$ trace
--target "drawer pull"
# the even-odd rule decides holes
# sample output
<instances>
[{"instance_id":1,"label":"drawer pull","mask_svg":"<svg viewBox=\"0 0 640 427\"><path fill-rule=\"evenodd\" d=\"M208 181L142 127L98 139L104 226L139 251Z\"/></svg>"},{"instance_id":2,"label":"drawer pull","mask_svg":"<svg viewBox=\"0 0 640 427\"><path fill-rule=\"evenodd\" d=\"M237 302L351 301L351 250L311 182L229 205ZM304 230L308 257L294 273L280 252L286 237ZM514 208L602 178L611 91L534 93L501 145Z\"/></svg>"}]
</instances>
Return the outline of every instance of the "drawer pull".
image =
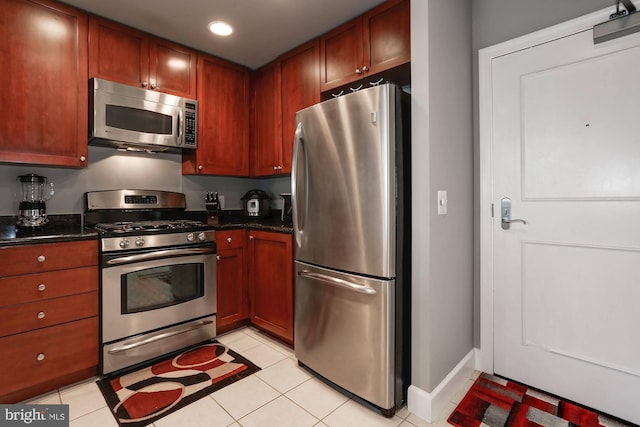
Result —
<instances>
[{"instance_id":1,"label":"drawer pull","mask_svg":"<svg viewBox=\"0 0 640 427\"><path fill-rule=\"evenodd\" d=\"M37 356L37 360L39 361L43 361L45 358L45 354L43 353L39 353Z\"/></svg>"},{"instance_id":2,"label":"drawer pull","mask_svg":"<svg viewBox=\"0 0 640 427\"><path fill-rule=\"evenodd\" d=\"M44 291L46 289L46 285L44 284L39 284L37 288L40 292Z\"/></svg>"},{"instance_id":3,"label":"drawer pull","mask_svg":"<svg viewBox=\"0 0 640 427\"><path fill-rule=\"evenodd\" d=\"M45 261L46 259L44 255L41 255L37 257L37 261L40 263L46 262Z\"/></svg>"},{"instance_id":4,"label":"drawer pull","mask_svg":"<svg viewBox=\"0 0 640 427\"><path fill-rule=\"evenodd\" d=\"M42 311L37 314L38 319L43 319L45 317L45 313Z\"/></svg>"}]
</instances>

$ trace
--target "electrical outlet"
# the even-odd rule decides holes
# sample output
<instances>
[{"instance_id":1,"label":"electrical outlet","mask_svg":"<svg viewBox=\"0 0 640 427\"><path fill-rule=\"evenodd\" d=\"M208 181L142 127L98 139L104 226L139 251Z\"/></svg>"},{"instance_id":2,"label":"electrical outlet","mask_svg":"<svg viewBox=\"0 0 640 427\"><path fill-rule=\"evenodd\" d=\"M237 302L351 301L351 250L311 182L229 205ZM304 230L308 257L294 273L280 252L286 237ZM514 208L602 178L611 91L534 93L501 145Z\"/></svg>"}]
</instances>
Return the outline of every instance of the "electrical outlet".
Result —
<instances>
[{"instance_id":1,"label":"electrical outlet","mask_svg":"<svg viewBox=\"0 0 640 427\"><path fill-rule=\"evenodd\" d=\"M224 209L225 205L225 198L224 196L219 194L218 196L220 207L220 209Z\"/></svg>"},{"instance_id":2,"label":"electrical outlet","mask_svg":"<svg viewBox=\"0 0 640 427\"><path fill-rule=\"evenodd\" d=\"M447 213L448 202L447 197L447 192L441 190L437 192L437 214L440 215L446 215Z\"/></svg>"}]
</instances>

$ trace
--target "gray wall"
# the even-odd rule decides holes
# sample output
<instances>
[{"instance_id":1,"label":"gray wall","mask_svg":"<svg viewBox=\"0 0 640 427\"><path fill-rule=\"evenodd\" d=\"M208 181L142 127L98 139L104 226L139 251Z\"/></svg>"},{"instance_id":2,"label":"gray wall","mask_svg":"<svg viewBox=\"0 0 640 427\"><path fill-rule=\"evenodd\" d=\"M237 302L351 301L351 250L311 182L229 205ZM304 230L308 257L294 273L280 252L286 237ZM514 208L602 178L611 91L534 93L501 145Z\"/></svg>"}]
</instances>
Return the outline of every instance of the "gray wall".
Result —
<instances>
[{"instance_id":1,"label":"gray wall","mask_svg":"<svg viewBox=\"0 0 640 427\"><path fill-rule=\"evenodd\" d=\"M473 348L473 274L473 193L471 19L471 0L415 0L411 2L412 14L412 105L413 249L412 360L412 385L426 392L432 392L445 377ZM448 194L448 215L437 216L437 190L446 190Z\"/></svg>"},{"instance_id":2,"label":"gray wall","mask_svg":"<svg viewBox=\"0 0 640 427\"><path fill-rule=\"evenodd\" d=\"M187 210L204 210L204 193L208 191L218 191L225 199L225 209L239 209L243 206L240 199L249 189L258 188L267 191L272 197L272 208L281 210L282 202L278 195L283 192L290 192L290 176L264 179L202 176L181 176L181 154L151 154L123 153L111 148L90 146L88 151L89 167L82 169L74 169L21 165L0 164L0 216L15 215L20 201L16 191L16 176L33 172L48 177L55 185L55 195L47 204L48 214L66 214L83 213L83 194L88 191L128 188L176 191L185 193L187 198Z\"/></svg>"},{"instance_id":3,"label":"gray wall","mask_svg":"<svg viewBox=\"0 0 640 427\"><path fill-rule=\"evenodd\" d=\"M474 226L475 241L474 248L474 339L476 347L480 347L480 318L479 295L480 282L479 249L480 245L479 232L479 182L480 173L479 168L478 97L478 50L496 44L527 34L600 10L607 8L614 12L615 0L472 0L473 65L474 144L474 177L475 181L474 196L475 221Z\"/></svg>"},{"instance_id":4,"label":"gray wall","mask_svg":"<svg viewBox=\"0 0 640 427\"><path fill-rule=\"evenodd\" d=\"M473 42L474 54L479 49L503 42L557 24L609 7L614 10L615 0L478 0L472 0Z\"/></svg>"}]
</instances>

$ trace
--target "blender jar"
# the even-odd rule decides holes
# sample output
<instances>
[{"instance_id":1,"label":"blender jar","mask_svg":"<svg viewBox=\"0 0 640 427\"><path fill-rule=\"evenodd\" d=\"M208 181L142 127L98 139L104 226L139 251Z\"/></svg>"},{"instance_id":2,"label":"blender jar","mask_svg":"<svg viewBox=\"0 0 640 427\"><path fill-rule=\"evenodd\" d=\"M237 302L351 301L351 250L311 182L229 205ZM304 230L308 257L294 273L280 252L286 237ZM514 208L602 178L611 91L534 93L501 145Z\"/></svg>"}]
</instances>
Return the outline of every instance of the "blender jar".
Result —
<instances>
[{"instance_id":1,"label":"blender jar","mask_svg":"<svg viewBox=\"0 0 640 427\"><path fill-rule=\"evenodd\" d=\"M19 190L21 198L16 225L21 228L29 228L40 227L44 225L48 222L45 201L50 199L54 193L54 185L48 181L46 177L35 174L24 175L18 176L19 186Z\"/></svg>"}]
</instances>

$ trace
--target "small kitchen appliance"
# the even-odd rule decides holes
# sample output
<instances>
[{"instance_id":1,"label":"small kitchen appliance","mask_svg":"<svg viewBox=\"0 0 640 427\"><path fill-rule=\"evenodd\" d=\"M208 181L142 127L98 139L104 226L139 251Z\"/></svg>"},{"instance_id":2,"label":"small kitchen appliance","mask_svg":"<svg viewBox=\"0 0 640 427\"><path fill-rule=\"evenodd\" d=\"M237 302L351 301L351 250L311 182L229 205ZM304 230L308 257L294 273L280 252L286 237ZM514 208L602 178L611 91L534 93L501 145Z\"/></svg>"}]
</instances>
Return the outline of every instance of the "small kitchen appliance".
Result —
<instances>
[{"instance_id":1,"label":"small kitchen appliance","mask_svg":"<svg viewBox=\"0 0 640 427\"><path fill-rule=\"evenodd\" d=\"M183 193L149 190L106 190L86 193L85 226L98 232L100 248L101 342L100 373L105 374L120 370L208 340L216 336L216 256L215 231L209 226L185 213L186 199Z\"/></svg>"},{"instance_id":2,"label":"small kitchen appliance","mask_svg":"<svg viewBox=\"0 0 640 427\"><path fill-rule=\"evenodd\" d=\"M89 143L116 147L123 150L156 152L161 151L178 152L184 149L197 149L198 109L198 101L155 91L125 85L93 77L89 93L90 106L89 125Z\"/></svg>"},{"instance_id":3,"label":"small kitchen appliance","mask_svg":"<svg viewBox=\"0 0 640 427\"><path fill-rule=\"evenodd\" d=\"M17 178L21 200L19 204L19 210L16 223L17 227L23 229L32 229L44 226L48 221L45 202L53 196L54 192L54 184L49 182L46 177L35 174L22 175Z\"/></svg>"},{"instance_id":4,"label":"small kitchen appliance","mask_svg":"<svg viewBox=\"0 0 640 427\"><path fill-rule=\"evenodd\" d=\"M283 199L283 203L281 216L281 220L284 222L290 222L292 219L292 212L291 193L281 193L280 195Z\"/></svg>"},{"instance_id":5,"label":"small kitchen appliance","mask_svg":"<svg viewBox=\"0 0 640 427\"><path fill-rule=\"evenodd\" d=\"M270 207L269 205L270 197L264 190L254 189L247 192L242 198L244 209L244 216L256 219L268 217L270 213Z\"/></svg>"}]
</instances>

